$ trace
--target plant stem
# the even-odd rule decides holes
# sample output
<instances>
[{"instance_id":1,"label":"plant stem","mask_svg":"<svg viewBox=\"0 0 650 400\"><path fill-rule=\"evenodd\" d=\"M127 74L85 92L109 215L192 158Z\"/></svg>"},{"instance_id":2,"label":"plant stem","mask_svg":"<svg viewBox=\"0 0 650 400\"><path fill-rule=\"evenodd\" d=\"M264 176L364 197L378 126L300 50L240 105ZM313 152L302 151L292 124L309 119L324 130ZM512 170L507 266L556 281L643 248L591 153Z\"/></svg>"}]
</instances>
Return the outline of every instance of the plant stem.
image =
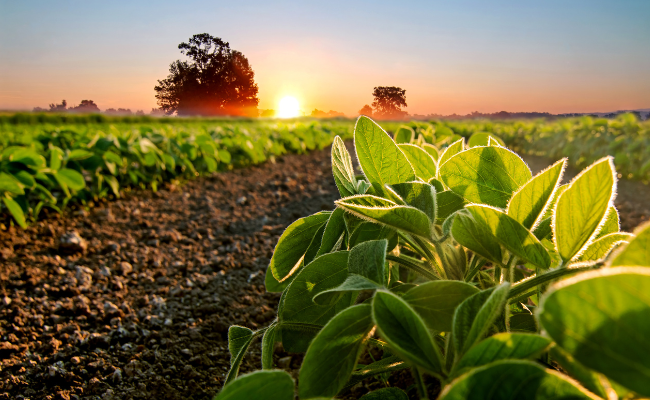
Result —
<instances>
[{"instance_id":1,"label":"plant stem","mask_svg":"<svg viewBox=\"0 0 650 400\"><path fill-rule=\"evenodd\" d=\"M509 259L507 265L505 272L506 277L506 281L511 283L514 279L514 269L516 265L517 261L517 257L513 254L511 254ZM507 301L505 307L505 321L506 331L510 332L510 318L511 314L510 305Z\"/></svg>"},{"instance_id":2,"label":"plant stem","mask_svg":"<svg viewBox=\"0 0 650 400\"><path fill-rule=\"evenodd\" d=\"M471 281L486 263L486 260L476 254L474 254L472 259L468 273L465 279L466 282L471 282Z\"/></svg>"},{"instance_id":3,"label":"plant stem","mask_svg":"<svg viewBox=\"0 0 650 400\"><path fill-rule=\"evenodd\" d=\"M427 243L423 241L423 240L419 238L414 236L412 238L421 249L425 258L434 266L437 268L441 277L446 277L444 269L440 266L436 260L434 255L429 248Z\"/></svg>"},{"instance_id":4,"label":"plant stem","mask_svg":"<svg viewBox=\"0 0 650 400\"><path fill-rule=\"evenodd\" d=\"M427 270L421 266L416 264L416 263L406 259L402 256L396 256L389 254L386 255L386 260L398 263L399 265L407 268L431 280L440 280L440 277L435 274L431 271Z\"/></svg>"},{"instance_id":5,"label":"plant stem","mask_svg":"<svg viewBox=\"0 0 650 400\"><path fill-rule=\"evenodd\" d=\"M420 398L420 399L424 400L428 400L428 396L425 384L422 375L420 371L417 367L413 367L413 375L416 382L416 386L417 386Z\"/></svg>"},{"instance_id":6,"label":"plant stem","mask_svg":"<svg viewBox=\"0 0 650 400\"><path fill-rule=\"evenodd\" d=\"M544 283L557 279L563 276L591 270L597 269L603 265L603 261L592 265L563 268L552 270L544 274L523 280L514 285L509 292L508 298L510 299L515 298L533 288Z\"/></svg>"}]
</instances>

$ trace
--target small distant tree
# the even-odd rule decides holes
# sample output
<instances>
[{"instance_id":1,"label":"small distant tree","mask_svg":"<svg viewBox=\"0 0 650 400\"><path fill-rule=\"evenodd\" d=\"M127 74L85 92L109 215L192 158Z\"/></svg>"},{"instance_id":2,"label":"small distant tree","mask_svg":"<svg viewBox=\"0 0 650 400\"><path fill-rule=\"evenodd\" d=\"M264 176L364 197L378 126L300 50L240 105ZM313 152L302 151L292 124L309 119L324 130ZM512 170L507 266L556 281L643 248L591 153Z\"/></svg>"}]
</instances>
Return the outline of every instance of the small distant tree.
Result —
<instances>
[{"instance_id":1,"label":"small distant tree","mask_svg":"<svg viewBox=\"0 0 650 400\"><path fill-rule=\"evenodd\" d=\"M137 116L144 116L145 114L143 110L137 110L135 114Z\"/></svg>"},{"instance_id":2,"label":"small distant tree","mask_svg":"<svg viewBox=\"0 0 650 400\"><path fill-rule=\"evenodd\" d=\"M359 115L364 115L370 117L372 117L373 113L373 110L371 106L366 104L366 105L363 106L358 112Z\"/></svg>"},{"instance_id":3,"label":"small distant tree","mask_svg":"<svg viewBox=\"0 0 650 400\"><path fill-rule=\"evenodd\" d=\"M49 110L39 107L34 107L32 111L32 112L36 113L40 113L48 111Z\"/></svg>"},{"instance_id":4,"label":"small distant tree","mask_svg":"<svg viewBox=\"0 0 650 400\"><path fill-rule=\"evenodd\" d=\"M69 108L69 111L72 111L82 113L99 113L100 111L99 107L91 100L82 100L80 104L79 105L75 107Z\"/></svg>"},{"instance_id":5,"label":"small distant tree","mask_svg":"<svg viewBox=\"0 0 650 400\"><path fill-rule=\"evenodd\" d=\"M163 109L159 108L152 108L150 113L149 114L149 115L154 116L161 116L165 115L165 111Z\"/></svg>"},{"instance_id":6,"label":"small distant tree","mask_svg":"<svg viewBox=\"0 0 650 400\"><path fill-rule=\"evenodd\" d=\"M67 104L66 100L62 100L61 104L54 104L56 103L49 104L50 111L53 112L65 112L67 109Z\"/></svg>"},{"instance_id":7,"label":"small distant tree","mask_svg":"<svg viewBox=\"0 0 650 400\"><path fill-rule=\"evenodd\" d=\"M155 88L158 104L167 114L190 115L231 115L258 116L258 87L254 80L254 73L247 59L241 52L231 49L228 43L219 38L203 33L191 37L187 43L183 42L177 47L190 59L185 61L177 60L171 64L168 77L159 81Z\"/></svg>"},{"instance_id":8,"label":"small distant tree","mask_svg":"<svg viewBox=\"0 0 650 400\"><path fill-rule=\"evenodd\" d=\"M320 118L327 118L342 117L346 116L344 114L333 110L328 111L330 112L321 111L323 110L314 109L311 113L312 118L313 117Z\"/></svg>"},{"instance_id":9,"label":"small distant tree","mask_svg":"<svg viewBox=\"0 0 650 400\"><path fill-rule=\"evenodd\" d=\"M408 115L407 111L402 111L401 107L407 107L405 95L406 90L396 87L375 87L373 93L375 99L372 104L373 109L373 113L376 118L395 119L401 119Z\"/></svg>"},{"instance_id":10,"label":"small distant tree","mask_svg":"<svg viewBox=\"0 0 650 400\"><path fill-rule=\"evenodd\" d=\"M273 117L275 114L275 110L271 109L266 109L264 110L260 110L260 117Z\"/></svg>"}]
</instances>

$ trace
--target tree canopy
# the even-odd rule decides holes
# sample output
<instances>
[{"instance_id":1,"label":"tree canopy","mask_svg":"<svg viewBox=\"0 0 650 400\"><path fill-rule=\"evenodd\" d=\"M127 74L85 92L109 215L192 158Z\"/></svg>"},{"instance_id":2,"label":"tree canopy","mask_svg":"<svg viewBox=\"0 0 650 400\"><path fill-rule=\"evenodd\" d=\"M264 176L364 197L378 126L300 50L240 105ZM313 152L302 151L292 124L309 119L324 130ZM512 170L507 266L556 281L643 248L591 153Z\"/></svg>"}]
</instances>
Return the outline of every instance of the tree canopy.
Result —
<instances>
[{"instance_id":1,"label":"tree canopy","mask_svg":"<svg viewBox=\"0 0 650 400\"><path fill-rule=\"evenodd\" d=\"M247 59L241 52L231 49L229 43L203 32L192 36L187 43L183 42L178 47L188 60L177 60L170 64L168 77L159 81L155 88L158 104L166 114L191 115L221 115L258 116L258 87L254 80L254 73Z\"/></svg>"},{"instance_id":2,"label":"tree canopy","mask_svg":"<svg viewBox=\"0 0 650 400\"><path fill-rule=\"evenodd\" d=\"M382 86L378 87L375 87L373 92L374 100L372 104L373 110L374 108L373 114L375 118L392 119L400 119L408 115L407 111L402 111L401 107L407 107L405 95L406 90L396 87L391 87ZM365 106L361 111L366 110Z\"/></svg>"}]
</instances>

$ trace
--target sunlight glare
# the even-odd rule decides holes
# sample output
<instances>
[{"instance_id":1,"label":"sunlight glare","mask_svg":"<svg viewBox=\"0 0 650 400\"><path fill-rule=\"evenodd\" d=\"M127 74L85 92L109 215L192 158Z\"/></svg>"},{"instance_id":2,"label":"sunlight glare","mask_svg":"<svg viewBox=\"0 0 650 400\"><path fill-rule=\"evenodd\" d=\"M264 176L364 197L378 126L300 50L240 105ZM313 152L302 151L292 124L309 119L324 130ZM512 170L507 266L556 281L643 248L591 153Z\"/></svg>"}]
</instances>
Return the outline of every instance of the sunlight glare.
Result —
<instances>
[{"instance_id":1,"label":"sunlight glare","mask_svg":"<svg viewBox=\"0 0 650 400\"><path fill-rule=\"evenodd\" d=\"M295 98L290 96L286 96L280 100L278 107L278 111L277 116L280 118L292 118L296 117L300 115L300 109L298 100Z\"/></svg>"}]
</instances>

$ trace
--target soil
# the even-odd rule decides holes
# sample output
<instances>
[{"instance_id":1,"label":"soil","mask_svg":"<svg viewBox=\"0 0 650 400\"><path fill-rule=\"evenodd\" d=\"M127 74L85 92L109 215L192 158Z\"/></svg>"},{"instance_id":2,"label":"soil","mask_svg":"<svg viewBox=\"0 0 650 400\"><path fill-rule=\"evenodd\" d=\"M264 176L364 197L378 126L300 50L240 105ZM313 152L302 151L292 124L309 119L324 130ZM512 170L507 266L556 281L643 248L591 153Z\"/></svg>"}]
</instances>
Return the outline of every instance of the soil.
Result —
<instances>
[{"instance_id":1,"label":"soil","mask_svg":"<svg viewBox=\"0 0 650 400\"><path fill-rule=\"evenodd\" d=\"M285 228L297 218L334 207L332 202L339 197L330 169L329 149L301 156L289 155L271 163L198 179L180 186L168 185L158 192L136 191L117 201L102 204L88 211L81 210L61 216L54 214L25 230L11 228L0 233L0 399L210 399L220 390L229 365L227 330L233 323L255 329L268 325L273 320L280 295L264 291L264 274L276 242ZM650 205L637 206L638 188L629 189L619 184L622 227L629 230L650 216ZM277 346L274 356L276 365L291 372L295 378L302 358ZM243 373L261 368L259 344L254 344L241 367ZM347 398L356 398L383 384L374 378L351 392ZM389 384L407 388L413 382L407 372L394 374Z\"/></svg>"}]
</instances>

